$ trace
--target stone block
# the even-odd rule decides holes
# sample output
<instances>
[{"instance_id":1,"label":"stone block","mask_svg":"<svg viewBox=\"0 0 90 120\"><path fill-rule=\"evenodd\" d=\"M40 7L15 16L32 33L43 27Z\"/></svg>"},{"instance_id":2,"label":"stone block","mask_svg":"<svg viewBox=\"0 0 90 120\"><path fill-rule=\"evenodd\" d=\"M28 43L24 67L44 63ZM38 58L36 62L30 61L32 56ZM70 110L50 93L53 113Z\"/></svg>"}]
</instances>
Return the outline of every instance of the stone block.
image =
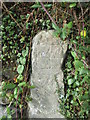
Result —
<instances>
[{"instance_id":1,"label":"stone block","mask_svg":"<svg viewBox=\"0 0 90 120\"><path fill-rule=\"evenodd\" d=\"M60 113L59 112L59 105L58 101L59 97L57 91L57 89L62 89L60 94L61 96L64 95L64 91L63 76L63 72L61 68L63 61L64 60L67 49L67 43L66 41L62 41L60 38L56 38L53 34L54 31L52 30L48 30L50 31L42 31L36 35L33 39L32 49L32 53L31 57L32 61L32 72L30 82L31 80L32 85L35 85L35 89L31 89L31 97L34 99L28 103L28 114L29 118L64 118L64 116Z\"/></svg>"}]
</instances>

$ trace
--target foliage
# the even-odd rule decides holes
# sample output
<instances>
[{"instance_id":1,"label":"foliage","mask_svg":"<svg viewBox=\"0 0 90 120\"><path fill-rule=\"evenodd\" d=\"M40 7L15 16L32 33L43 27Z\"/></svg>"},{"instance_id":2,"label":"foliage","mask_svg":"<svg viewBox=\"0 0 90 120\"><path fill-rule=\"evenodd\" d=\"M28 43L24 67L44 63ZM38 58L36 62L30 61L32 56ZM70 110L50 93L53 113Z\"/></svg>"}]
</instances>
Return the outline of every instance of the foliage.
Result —
<instances>
[{"instance_id":1,"label":"foliage","mask_svg":"<svg viewBox=\"0 0 90 120\"><path fill-rule=\"evenodd\" d=\"M22 118L24 114L23 113L24 109L26 109L27 105L27 101L33 100L32 99L29 94L29 89L33 89L36 87L30 85L29 76L30 75L29 73L31 70L30 56L31 54L31 41L33 37L36 33L35 31L37 27L38 31L39 31L45 28L50 29L50 20L46 19L45 21L43 17L40 17L40 20L36 19L36 17L38 16L35 10L32 14L34 17L29 18L31 14L27 13L28 9L30 11L37 8L38 7L31 3L30 4L31 7L28 8L29 5L26 2L25 6L26 5L27 10L25 14L22 5L23 7L24 3L18 3L14 9L13 8L14 7L10 6L12 9L7 13L5 10L5 13L2 18L2 24L0 28L1 30L0 34L2 37L2 53L1 58L3 62L3 69L7 68L6 67L6 66L11 68L12 66L12 72L15 72L13 79L9 80L6 77L2 76L3 77L2 88L2 93L0 93L1 97L6 100L7 110L8 116L6 117L11 118L14 114L16 117L20 117L20 115L17 114L20 112L21 112L21 119ZM52 4L47 4L44 6L48 8L52 6ZM40 9L38 12L40 12L41 14L41 5L39 3ZM8 6L14 4L12 3L8 5L8 3L5 3ZM11 110L11 107L16 108L15 110ZM20 11L19 12L20 8L21 6L22 10ZM38 23L40 26L39 28L37 25ZM5 118L4 115L2 119ZM43 14L44 11L42 11ZM21 12L21 14L17 14L20 13ZM5 6L4 4L2 5ZM8 104L10 105L7 105Z\"/></svg>"},{"instance_id":2,"label":"foliage","mask_svg":"<svg viewBox=\"0 0 90 120\"><path fill-rule=\"evenodd\" d=\"M27 101L31 99L28 94L28 90L31 89L35 88L35 86L31 86L29 82L29 73L31 69L30 59L32 38L36 35L35 34L41 30L45 29L49 30L50 29L55 29L55 34L57 37L61 37L63 41L69 39L69 44L67 60L65 61L64 72L65 96L61 99L60 100L60 110L66 117L67 118L88 118L88 116L90 109L89 104L90 100L89 95L90 97L90 92L89 88L90 82L89 83L90 77L90 73L89 69L88 58L90 51L89 43L90 45L89 36L89 18L87 13L88 9L88 4L90 3L67 3L63 2L59 3L43 3L46 9L46 13L44 10L42 6L39 2L35 3L30 2L32 3L16 3L16 6L11 6L15 3L5 3L8 8L10 8L8 12L7 11L3 4L4 9L3 10L2 24L0 28L1 30L0 35L0 39L2 35L2 53L1 58L3 62L3 69L5 69L7 65L9 69L12 64L12 72L16 72L15 76L11 79L7 80L9 79L3 77L2 86L2 92L1 97L2 95L3 99L7 99L7 104L8 102L7 108L8 118L11 118L13 114L16 114L16 118L17 118L17 114L20 110L21 114L21 117L23 117L22 114L23 110L22 109L26 105ZM10 109L11 105L12 104L16 109L16 111ZM85 11L86 9L86 13L85 12L83 16L83 11ZM65 23L63 22L66 21Z\"/></svg>"},{"instance_id":3,"label":"foliage","mask_svg":"<svg viewBox=\"0 0 90 120\"><path fill-rule=\"evenodd\" d=\"M90 99L90 92L89 88L90 82L90 75L89 66L86 61L86 56L89 55L90 50L87 51L87 49L89 45L86 41L88 40L88 31L84 30L80 30L81 32L82 33L76 36L75 36L74 32L75 32L73 28L72 23L74 23L72 18L72 20L67 24L65 24L63 28L59 28L56 26L52 24L54 29L56 30L55 35L57 36L61 35L59 36L64 40L70 35L74 37L69 37L69 54L66 61L65 60L64 77L64 81L66 88L65 97L62 98L64 99L61 99L60 105L62 113L65 114L66 117L70 119L71 118L88 118L88 117L90 110L90 105L89 107ZM68 6L71 8L76 6L76 3L73 3ZM83 23L84 25L85 21L85 19ZM82 28L85 29L87 28ZM76 33L77 35L77 30ZM87 36L86 34L87 31Z\"/></svg>"}]
</instances>

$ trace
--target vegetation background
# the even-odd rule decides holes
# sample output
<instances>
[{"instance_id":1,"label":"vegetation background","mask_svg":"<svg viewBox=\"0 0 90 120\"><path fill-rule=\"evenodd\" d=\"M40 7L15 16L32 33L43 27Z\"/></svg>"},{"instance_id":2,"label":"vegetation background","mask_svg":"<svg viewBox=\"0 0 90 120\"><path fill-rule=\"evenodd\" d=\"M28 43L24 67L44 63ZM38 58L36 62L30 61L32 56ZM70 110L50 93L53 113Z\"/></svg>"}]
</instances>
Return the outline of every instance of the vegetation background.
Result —
<instances>
[{"instance_id":1,"label":"vegetation background","mask_svg":"<svg viewBox=\"0 0 90 120\"><path fill-rule=\"evenodd\" d=\"M36 2L5 2L7 3L2 3L2 14L0 18L2 18L2 24L0 27L1 31L0 34L0 38L2 38L2 42L0 40L0 44L2 43L2 51L0 51L1 55L2 65L2 86L1 90L0 95L3 99L3 104L7 106L7 110L8 118L12 118L14 114L16 119L18 117L23 118L24 114L27 107L27 102L32 99L29 94L29 90L34 88L34 86L31 86L29 79L30 78L31 68L31 52L32 40L33 38L39 31L44 30L48 30L53 29L55 30L55 34L57 37L61 37L62 40L69 40L67 55L62 68L64 72L64 78L65 92L65 96L61 98L60 99L60 112L65 115L66 118L74 118L78 119L81 118L85 119L89 119L90 105L89 107L90 101L90 88L89 90L90 84L90 44L89 35L90 31L89 29L90 25L89 16L90 14L89 9L90 3L88 2L86 3L82 2L82 3L78 2L74 3L64 2L57 3L59 2L43 2L45 3L40 2L34 3ZM11 109L11 105L12 106L16 109ZM5 118L5 116L2 117Z\"/></svg>"}]
</instances>

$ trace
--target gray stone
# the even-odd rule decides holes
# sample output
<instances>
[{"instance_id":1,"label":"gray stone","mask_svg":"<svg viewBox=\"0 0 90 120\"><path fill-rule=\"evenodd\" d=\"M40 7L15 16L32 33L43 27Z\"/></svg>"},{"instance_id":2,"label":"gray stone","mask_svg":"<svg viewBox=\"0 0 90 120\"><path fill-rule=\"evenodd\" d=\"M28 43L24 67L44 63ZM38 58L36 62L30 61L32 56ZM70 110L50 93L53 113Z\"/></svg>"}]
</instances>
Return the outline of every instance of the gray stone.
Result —
<instances>
[{"instance_id":1,"label":"gray stone","mask_svg":"<svg viewBox=\"0 0 90 120\"><path fill-rule=\"evenodd\" d=\"M7 115L6 108L7 107L1 104L3 103L1 97L0 99L0 118L2 118L2 117Z\"/></svg>"},{"instance_id":2,"label":"gray stone","mask_svg":"<svg viewBox=\"0 0 90 120\"><path fill-rule=\"evenodd\" d=\"M59 86L59 90L61 87L61 92L60 96L62 97L64 94L63 74L63 73L61 69L62 64L65 56L65 54L67 50L67 43L63 41L59 38L56 38L53 34L54 31L52 30L48 31L42 31L36 35L33 39L32 50L32 69L31 80L31 84L35 86L35 89L32 89L31 92L31 96L33 99L32 101L28 103L28 114L29 118L64 118L64 117L59 111L59 106L58 99L59 99L57 91Z\"/></svg>"},{"instance_id":3,"label":"gray stone","mask_svg":"<svg viewBox=\"0 0 90 120\"><path fill-rule=\"evenodd\" d=\"M0 104L0 118L3 118L1 117L6 116L6 107L2 107Z\"/></svg>"}]
</instances>

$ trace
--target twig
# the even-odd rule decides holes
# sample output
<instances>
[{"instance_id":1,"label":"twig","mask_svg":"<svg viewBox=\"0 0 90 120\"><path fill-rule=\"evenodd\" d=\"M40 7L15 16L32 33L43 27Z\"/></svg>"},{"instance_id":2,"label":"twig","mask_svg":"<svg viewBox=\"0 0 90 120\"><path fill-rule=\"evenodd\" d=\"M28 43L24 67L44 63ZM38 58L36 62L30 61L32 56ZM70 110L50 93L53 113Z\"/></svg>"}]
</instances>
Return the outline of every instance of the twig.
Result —
<instances>
[{"instance_id":1,"label":"twig","mask_svg":"<svg viewBox=\"0 0 90 120\"><path fill-rule=\"evenodd\" d=\"M20 29L22 30L21 26L19 24L11 14L7 8L4 3L2 3L7 12L15 22Z\"/></svg>"},{"instance_id":2,"label":"twig","mask_svg":"<svg viewBox=\"0 0 90 120\"><path fill-rule=\"evenodd\" d=\"M55 22L48 12L44 6L42 2L40 2L40 3L42 7L49 17L53 23L57 26L56 22Z\"/></svg>"},{"instance_id":3,"label":"twig","mask_svg":"<svg viewBox=\"0 0 90 120\"><path fill-rule=\"evenodd\" d=\"M86 14L89 9L88 7L83 14L83 16ZM82 18L82 14L79 18L80 20Z\"/></svg>"},{"instance_id":4,"label":"twig","mask_svg":"<svg viewBox=\"0 0 90 120\"><path fill-rule=\"evenodd\" d=\"M80 42L81 42L81 38L80 31L80 23L78 23L78 20L76 15L76 11L73 10L73 14L74 16L75 22L77 26L80 38Z\"/></svg>"},{"instance_id":5,"label":"twig","mask_svg":"<svg viewBox=\"0 0 90 120\"><path fill-rule=\"evenodd\" d=\"M90 69L88 65L85 61L86 60L81 59L81 60L84 64L85 65L86 65L88 69ZM75 52L77 57L78 57L78 54L80 55L80 53L76 54L78 53L77 52L71 45L72 50ZM70 45L70 42L69 43Z\"/></svg>"},{"instance_id":6,"label":"twig","mask_svg":"<svg viewBox=\"0 0 90 120\"><path fill-rule=\"evenodd\" d=\"M9 10L9 11L15 7L15 6L19 4L20 3L17 3L13 5ZM1 18L6 12L6 10L0 17Z\"/></svg>"},{"instance_id":7,"label":"twig","mask_svg":"<svg viewBox=\"0 0 90 120\"><path fill-rule=\"evenodd\" d=\"M14 100L14 99L8 104L10 105L6 106L9 108L13 102ZM7 110L7 108L6 108L4 112L5 114Z\"/></svg>"},{"instance_id":8,"label":"twig","mask_svg":"<svg viewBox=\"0 0 90 120\"><path fill-rule=\"evenodd\" d=\"M30 42L30 47L29 52L28 59L27 63L28 62L26 67L25 78L24 76L24 81L27 82L27 77L28 73L29 63L31 52L31 40ZM25 88L23 86L23 91L21 99L21 106L23 102L23 98L25 93ZM23 110L22 112L22 106L21 109L21 120L23 116L22 114Z\"/></svg>"},{"instance_id":9,"label":"twig","mask_svg":"<svg viewBox=\"0 0 90 120\"><path fill-rule=\"evenodd\" d=\"M29 16L23 26L23 30L21 31L24 31L25 34L26 26L26 22L27 24L30 18L31 15L32 17L34 10L35 12L35 8L29 15Z\"/></svg>"},{"instance_id":10,"label":"twig","mask_svg":"<svg viewBox=\"0 0 90 120\"><path fill-rule=\"evenodd\" d=\"M28 58L28 61L25 74L25 82L27 82L27 75L28 71L29 63L31 52L31 40L30 42L30 46Z\"/></svg>"},{"instance_id":11,"label":"twig","mask_svg":"<svg viewBox=\"0 0 90 120\"><path fill-rule=\"evenodd\" d=\"M79 1L80 9L81 7L82 18L83 16L83 9L81 3Z\"/></svg>"},{"instance_id":12,"label":"twig","mask_svg":"<svg viewBox=\"0 0 90 120\"><path fill-rule=\"evenodd\" d=\"M78 21L77 18L76 13L73 9L73 13L75 20L77 27L78 29L79 27Z\"/></svg>"},{"instance_id":13,"label":"twig","mask_svg":"<svg viewBox=\"0 0 90 120\"><path fill-rule=\"evenodd\" d=\"M86 60L81 59L83 60L81 60L84 64L85 65L88 67L88 64L84 61Z\"/></svg>"}]
</instances>

